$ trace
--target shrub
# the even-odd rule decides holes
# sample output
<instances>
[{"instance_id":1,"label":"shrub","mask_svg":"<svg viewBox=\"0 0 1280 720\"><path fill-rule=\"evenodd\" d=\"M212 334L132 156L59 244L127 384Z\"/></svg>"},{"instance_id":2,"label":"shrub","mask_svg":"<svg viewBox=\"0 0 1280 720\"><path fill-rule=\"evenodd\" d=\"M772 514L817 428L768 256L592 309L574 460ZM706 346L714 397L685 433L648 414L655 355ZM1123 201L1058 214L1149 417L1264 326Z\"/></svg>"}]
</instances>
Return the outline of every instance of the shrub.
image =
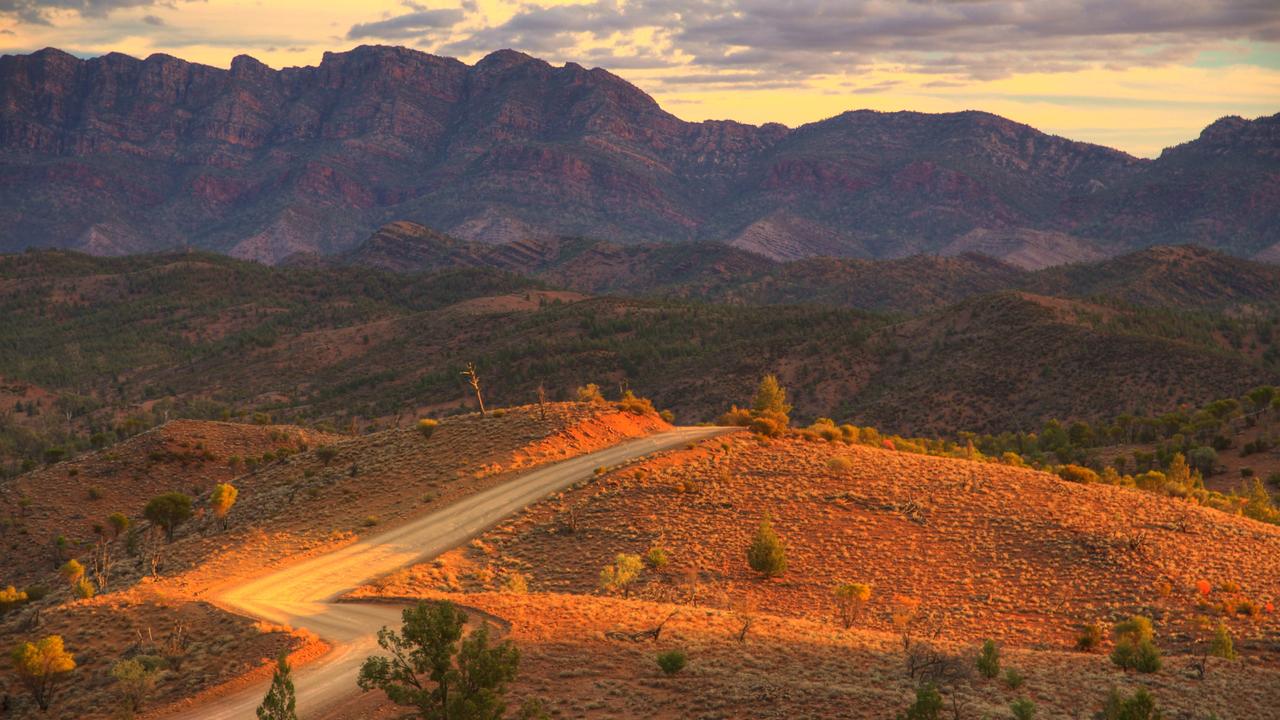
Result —
<instances>
[{"instance_id":1,"label":"shrub","mask_svg":"<svg viewBox=\"0 0 1280 720\"><path fill-rule=\"evenodd\" d=\"M849 629L856 622L864 606L871 596L871 587L863 583L845 583L836 586L834 590L839 615L844 627Z\"/></svg>"},{"instance_id":2,"label":"shrub","mask_svg":"<svg viewBox=\"0 0 1280 720\"><path fill-rule=\"evenodd\" d=\"M750 567L757 572L767 577L776 577L781 575L786 571L787 563L784 546L772 526L770 518L767 514L762 520L756 532L752 543L747 552L747 559Z\"/></svg>"},{"instance_id":3,"label":"shrub","mask_svg":"<svg viewBox=\"0 0 1280 720\"><path fill-rule=\"evenodd\" d=\"M25 603L30 599L28 593L23 591L18 590L12 585L4 588L0 588L0 619L10 611L15 609Z\"/></svg>"},{"instance_id":4,"label":"shrub","mask_svg":"<svg viewBox=\"0 0 1280 720\"><path fill-rule=\"evenodd\" d=\"M524 574L517 572L510 572L505 576L503 586L505 591L509 593L522 595L528 592L527 578Z\"/></svg>"},{"instance_id":5,"label":"shrub","mask_svg":"<svg viewBox=\"0 0 1280 720\"><path fill-rule=\"evenodd\" d=\"M591 403L604 403L605 401L598 384L590 383L576 389L576 397L578 402Z\"/></svg>"},{"instance_id":6,"label":"shrub","mask_svg":"<svg viewBox=\"0 0 1280 720\"><path fill-rule=\"evenodd\" d=\"M425 438L431 438L439 423L437 420L430 418L421 418L417 424L417 428L420 434Z\"/></svg>"},{"instance_id":7,"label":"shrub","mask_svg":"<svg viewBox=\"0 0 1280 720\"><path fill-rule=\"evenodd\" d=\"M719 425L727 426L749 427L752 421L752 415L749 409L738 408L735 404L730 410L719 417L717 421Z\"/></svg>"},{"instance_id":8,"label":"shrub","mask_svg":"<svg viewBox=\"0 0 1280 720\"><path fill-rule=\"evenodd\" d=\"M338 450L331 446L322 446L316 449L317 456L326 466L338 455ZM420 419L418 427L421 432L422 427L422 422ZM431 435L427 432L427 436Z\"/></svg>"},{"instance_id":9,"label":"shrub","mask_svg":"<svg viewBox=\"0 0 1280 720\"><path fill-rule=\"evenodd\" d=\"M1015 720L1033 720L1036 712L1036 704L1027 698L1023 697L1011 702L1010 709L1014 716Z\"/></svg>"},{"instance_id":10,"label":"shrub","mask_svg":"<svg viewBox=\"0 0 1280 720\"><path fill-rule=\"evenodd\" d=\"M1156 672L1160 670L1162 663L1159 652L1151 640L1143 640L1136 642L1126 639L1117 642L1111 656L1113 663L1122 669L1148 673Z\"/></svg>"},{"instance_id":11,"label":"shrub","mask_svg":"<svg viewBox=\"0 0 1280 720\"><path fill-rule=\"evenodd\" d=\"M118 536L129 529L131 522L127 516L120 512L116 512L108 516L107 521L112 530L114 536Z\"/></svg>"},{"instance_id":12,"label":"shrub","mask_svg":"<svg viewBox=\"0 0 1280 720\"><path fill-rule=\"evenodd\" d=\"M1210 653L1212 656L1229 660L1233 660L1237 657L1234 647L1233 639L1228 628L1225 624L1220 622L1216 628L1211 644Z\"/></svg>"},{"instance_id":13,"label":"shrub","mask_svg":"<svg viewBox=\"0 0 1280 720\"><path fill-rule=\"evenodd\" d=\"M77 560L72 558L62 565L59 570L59 574L73 586L85 576L85 567Z\"/></svg>"},{"instance_id":14,"label":"shrub","mask_svg":"<svg viewBox=\"0 0 1280 720\"><path fill-rule=\"evenodd\" d=\"M943 700L936 686L928 682L917 689L915 702L902 714L898 715L898 720L939 720L943 705Z\"/></svg>"},{"instance_id":15,"label":"shrub","mask_svg":"<svg viewBox=\"0 0 1280 720\"><path fill-rule=\"evenodd\" d=\"M834 473L842 474L850 472L853 467L853 462L848 456L836 456L829 459L827 465L829 470Z\"/></svg>"},{"instance_id":16,"label":"shrub","mask_svg":"<svg viewBox=\"0 0 1280 720\"><path fill-rule=\"evenodd\" d=\"M75 596L80 599L90 599L95 595L96 589L93 583L87 578L82 577L73 584L72 589Z\"/></svg>"},{"instance_id":17,"label":"shrub","mask_svg":"<svg viewBox=\"0 0 1280 720\"><path fill-rule=\"evenodd\" d=\"M669 424L674 424L676 419L675 415L673 411L669 409L664 409L659 413L659 417L664 421Z\"/></svg>"},{"instance_id":18,"label":"shrub","mask_svg":"<svg viewBox=\"0 0 1280 720\"><path fill-rule=\"evenodd\" d=\"M1102 639L1102 629L1100 625L1096 623L1090 623L1085 625L1081 626L1079 634L1077 638L1076 649L1081 651L1088 652L1094 650L1100 646Z\"/></svg>"},{"instance_id":19,"label":"shrub","mask_svg":"<svg viewBox=\"0 0 1280 720\"><path fill-rule=\"evenodd\" d=\"M161 670L144 665L137 657L116 662L112 667L110 673L116 681L116 691L119 697L121 716L130 717L143 710L145 704L154 692Z\"/></svg>"},{"instance_id":20,"label":"shrub","mask_svg":"<svg viewBox=\"0 0 1280 720\"><path fill-rule=\"evenodd\" d=\"M1005 685L1011 689L1015 690L1022 686L1024 682L1023 676L1014 668L1008 668L1005 673L1004 679Z\"/></svg>"},{"instance_id":21,"label":"shrub","mask_svg":"<svg viewBox=\"0 0 1280 720\"><path fill-rule=\"evenodd\" d=\"M672 650L661 653L657 656L657 663L665 675L673 675L684 669L687 663L687 656L682 650Z\"/></svg>"},{"instance_id":22,"label":"shrub","mask_svg":"<svg viewBox=\"0 0 1280 720\"><path fill-rule=\"evenodd\" d=\"M779 422L777 419L768 417L756 417L751 420L749 427L753 433L767 437L776 437L782 434L786 427L785 424Z\"/></svg>"},{"instance_id":23,"label":"shrub","mask_svg":"<svg viewBox=\"0 0 1280 720\"><path fill-rule=\"evenodd\" d=\"M1101 713L1097 717L1101 720L1162 720L1163 716L1154 699L1145 688L1138 688L1132 696L1127 696L1117 688L1112 688Z\"/></svg>"},{"instance_id":24,"label":"shrub","mask_svg":"<svg viewBox=\"0 0 1280 720\"><path fill-rule=\"evenodd\" d=\"M977 659L977 667L979 671L985 678L992 679L998 676L1000 671L1000 654L999 649L994 640L989 639L984 642Z\"/></svg>"},{"instance_id":25,"label":"shrub","mask_svg":"<svg viewBox=\"0 0 1280 720\"><path fill-rule=\"evenodd\" d=\"M1062 466L1058 469L1058 473L1061 478L1070 482L1085 483L1095 483L1100 482L1100 477L1096 472L1088 468L1082 466L1071 464Z\"/></svg>"},{"instance_id":26,"label":"shrub","mask_svg":"<svg viewBox=\"0 0 1280 720\"><path fill-rule=\"evenodd\" d=\"M289 666L286 653L281 652L277 658L277 666L273 674L272 682L262 702L257 709L256 713L259 720L297 720L296 709L296 697L294 685L291 678L291 667Z\"/></svg>"},{"instance_id":27,"label":"shrub","mask_svg":"<svg viewBox=\"0 0 1280 720\"><path fill-rule=\"evenodd\" d=\"M635 555L620 553L615 558L613 563L604 567L600 573L599 582L600 588L610 592L622 592L623 596L627 595L630 586L637 578L643 566L641 558Z\"/></svg>"},{"instance_id":28,"label":"shrub","mask_svg":"<svg viewBox=\"0 0 1280 720\"><path fill-rule=\"evenodd\" d=\"M647 552L644 559L646 565L652 569L658 570L666 566L670 560L667 551L663 548L659 546L653 546Z\"/></svg>"},{"instance_id":29,"label":"shrub","mask_svg":"<svg viewBox=\"0 0 1280 720\"><path fill-rule=\"evenodd\" d=\"M655 413L655 409L649 399L637 397L631 390L625 390L618 404L618 408L623 411L638 415L646 415Z\"/></svg>"},{"instance_id":30,"label":"shrub","mask_svg":"<svg viewBox=\"0 0 1280 720\"><path fill-rule=\"evenodd\" d=\"M92 501L100 500L104 495L103 491L99 488L95 486L90 486L87 491L87 498Z\"/></svg>"},{"instance_id":31,"label":"shrub","mask_svg":"<svg viewBox=\"0 0 1280 720\"><path fill-rule=\"evenodd\" d=\"M788 415L792 407L787 401L786 391L781 386L776 376L772 374L766 374L761 380L753 400L752 410L758 416L772 416L781 421L784 426L789 422Z\"/></svg>"}]
</instances>

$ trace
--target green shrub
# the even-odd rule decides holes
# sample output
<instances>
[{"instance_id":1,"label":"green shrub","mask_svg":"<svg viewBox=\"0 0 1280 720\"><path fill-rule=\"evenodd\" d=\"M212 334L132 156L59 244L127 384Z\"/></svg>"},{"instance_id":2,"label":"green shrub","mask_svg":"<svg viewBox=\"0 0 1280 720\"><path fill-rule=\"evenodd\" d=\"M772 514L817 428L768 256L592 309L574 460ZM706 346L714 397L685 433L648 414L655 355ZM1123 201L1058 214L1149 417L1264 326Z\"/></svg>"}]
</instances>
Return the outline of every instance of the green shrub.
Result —
<instances>
[{"instance_id":1,"label":"green shrub","mask_svg":"<svg viewBox=\"0 0 1280 720\"><path fill-rule=\"evenodd\" d=\"M1069 464L1061 467L1057 471L1059 476L1063 479L1071 482L1084 483L1096 483L1100 482L1100 476L1094 471L1084 466Z\"/></svg>"},{"instance_id":2,"label":"green shrub","mask_svg":"<svg viewBox=\"0 0 1280 720\"><path fill-rule=\"evenodd\" d=\"M596 404L606 402L598 385L593 383L588 383L587 385L577 388L576 393L577 402L591 403Z\"/></svg>"},{"instance_id":3,"label":"green shrub","mask_svg":"<svg viewBox=\"0 0 1280 720\"><path fill-rule=\"evenodd\" d=\"M1014 690L1020 688L1024 682L1023 676L1014 668L1008 668L1005 673L1004 680L1007 687Z\"/></svg>"},{"instance_id":4,"label":"green shrub","mask_svg":"<svg viewBox=\"0 0 1280 720\"><path fill-rule=\"evenodd\" d=\"M1000 655L999 648L993 640L989 639L984 642L977 659L977 667L980 673L986 678L991 679L997 677L1000 671Z\"/></svg>"},{"instance_id":5,"label":"green shrub","mask_svg":"<svg viewBox=\"0 0 1280 720\"><path fill-rule=\"evenodd\" d=\"M756 532L752 543L748 549L747 556L749 567L767 577L776 577L781 575L786 571L787 563L784 546L772 526L770 517L766 515L762 520Z\"/></svg>"},{"instance_id":6,"label":"green shrub","mask_svg":"<svg viewBox=\"0 0 1280 720\"><path fill-rule=\"evenodd\" d=\"M1011 703L1010 708L1016 720L1034 720L1036 712L1036 704L1027 698L1023 697Z\"/></svg>"},{"instance_id":7,"label":"green shrub","mask_svg":"<svg viewBox=\"0 0 1280 720\"><path fill-rule=\"evenodd\" d=\"M1117 688L1112 688L1101 713L1097 717L1101 720L1162 720L1164 716L1158 708L1154 699L1145 688L1138 688L1132 696L1127 696Z\"/></svg>"},{"instance_id":8,"label":"green shrub","mask_svg":"<svg viewBox=\"0 0 1280 720\"><path fill-rule=\"evenodd\" d=\"M672 650L661 653L657 656L657 663L665 675L673 675L684 669L687 663L687 656L682 650Z\"/></svg>"},{"instance_id":9,"label":"green shrub","mask_svg":"<svg viewBox=\"0 0 1280 720\"><path fill-rule=\"evenodd\" d=\"M1096 623L1090 623L1080 627L1080 632L1077 638L1076 649L1081 651L1088 652L1092 651L1098 648L1101 644L1103 632L1101 626Z\"/></svg>"},{"instance_id":10,"label":"green shrub","mask_svg":"<svg viewBox=\"0 0 1280 720\"><path fill-rule=\"evenodd\" d=\"M1210 653L1212 656L1229 660L1233 660L1237 657L1234 647L1233 639L1228 628L1224 623L1220 622L1215 630L1214 636L1211 644Z\"/></svg>"},{"instance_id":11,"label":"green shrub","mask_svg":"<svg viewBox=\"0 0 1280 720\"><path fill-rule=\"evenodd\" d=\"M659 546L653 546L647 552L645 556L645 564L649 567L656 570L665 567L669 562L669 556L666 550Z\"/></svg>"},{"instance_id":12,"label":"green shrub","mask_svg":"<svg viewBox=\"0 0 1280 720\"><path fill-rule=\"evenodd\" d=\"M898 720L939 720L943 707L943 700L936 686L930 683L918 687L916 693L916 701L902 714L898 715Z\"/></svg>"}]
</instances>

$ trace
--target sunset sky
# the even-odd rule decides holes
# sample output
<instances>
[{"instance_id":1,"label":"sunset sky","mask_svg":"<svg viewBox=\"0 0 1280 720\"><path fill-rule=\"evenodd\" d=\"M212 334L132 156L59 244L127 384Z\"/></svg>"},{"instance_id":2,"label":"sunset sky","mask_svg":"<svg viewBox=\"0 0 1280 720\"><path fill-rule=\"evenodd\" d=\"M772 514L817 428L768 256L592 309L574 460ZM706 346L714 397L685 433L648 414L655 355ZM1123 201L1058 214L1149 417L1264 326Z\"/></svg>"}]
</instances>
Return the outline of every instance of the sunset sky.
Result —
<instances>
[{"instance_id":1,"label":"sunset sky","mask_svg":"<svg viewBox=\"0 0 1280 720\"><path fill-rule=\"evenodd\" d=\"M51 45L85 57L116 50L140 57L159 52L225 68L237 54L249 54L274 67L317 64L324 53L366 44L396 44L472 61L493 50L510 46L557 64L568 61L610 69L653 95L667 110L686 119L729 118L752 123L775 121L794 126L852 109L943 111L981 108L1057 134L1112 146L1142 156L1155 156L1164 147L1194 138L1205 125L1226 114L1252 117L1280 112L1280 3L1275 0L1052 0L1027 2L891 0L693 0L572 1L434 0L427 2L255 0L0 0L0 53L25 53Z\"/></svg>"}]
</instances>

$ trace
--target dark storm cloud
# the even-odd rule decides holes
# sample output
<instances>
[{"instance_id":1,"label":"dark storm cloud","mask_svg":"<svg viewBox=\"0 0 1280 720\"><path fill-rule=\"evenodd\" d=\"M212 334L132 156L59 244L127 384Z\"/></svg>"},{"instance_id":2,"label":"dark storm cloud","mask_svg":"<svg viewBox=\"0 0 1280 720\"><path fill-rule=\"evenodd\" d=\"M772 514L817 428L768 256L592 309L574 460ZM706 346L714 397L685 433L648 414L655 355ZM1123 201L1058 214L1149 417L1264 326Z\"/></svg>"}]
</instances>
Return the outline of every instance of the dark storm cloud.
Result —
<instances>
[{"instance_id":1,"label":"dark storm cloud","mask_svg":"<svg viewBox=\"0 0 1280 720\"><path fill-rule=\"evenodd\" d=\"M463 19L465 14L461 9L416 9L412 12L378 21L354 25L347 32L347 39L375 38L386 39L400 39L415 38L452 27ZM414 8L421 8L416 5L409 5Z\"/></svg>"},{"instance_id":2,"label":"dark storm cloud","mask_svg":"<svg viewBox=\"0 0 1280 720\"><path fill-rule=\"evenodd\" d=\"M994 78L1014 72L1067 71L1095 65L1119 68L1184 61L1201 49L1222 40L1280 41L1280 3L1273 0L1029 0L1017 2L990 0L848 0L839 3L822 0L636 0L624 3L600 0L582 5L544 7L529 4L503 24L484 28L442 46L441 53L468 54L509 46L534 53L569 57L582 34L603 42L616 32L652 27L666 56L692 57L691 65L705 69L725 68L727 72L748 69L782 78L853 71L872 62L895 64L907 70Z\"/></svg>"}]
</instances>

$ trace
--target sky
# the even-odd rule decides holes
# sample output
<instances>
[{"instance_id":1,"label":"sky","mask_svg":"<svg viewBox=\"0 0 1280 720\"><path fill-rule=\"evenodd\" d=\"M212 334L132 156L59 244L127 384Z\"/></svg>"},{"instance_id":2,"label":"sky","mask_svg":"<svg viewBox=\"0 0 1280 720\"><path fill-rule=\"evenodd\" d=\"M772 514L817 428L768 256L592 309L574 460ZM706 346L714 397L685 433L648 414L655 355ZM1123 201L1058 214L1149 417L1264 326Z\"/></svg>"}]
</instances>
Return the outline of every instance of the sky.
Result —
<instances>
[{"instance_id":1,"label":"sky","mask_svg":"<svg viewBox=\"0 0 1280 720\"><path fill-rule=\"evenodd\" d=\"M242 52L277 68L320 63L323 53L368 44L400 45L473 62L495 49L514 48L557 64L568 62L609 69L652 95L668 111L687 120L730 119L751 123L780 122L793 127L857 108L938 112L975 109L996 113L1058 135L1103 144L1145 157L1197 136L1203 127L1226 114L1252 118L1280 112L1280 0L536 0L0 0L0 53L24 53L51 46L85 57L116 51L142 58L157 52L225 68Z\"/></svg>"}]
</instances>

